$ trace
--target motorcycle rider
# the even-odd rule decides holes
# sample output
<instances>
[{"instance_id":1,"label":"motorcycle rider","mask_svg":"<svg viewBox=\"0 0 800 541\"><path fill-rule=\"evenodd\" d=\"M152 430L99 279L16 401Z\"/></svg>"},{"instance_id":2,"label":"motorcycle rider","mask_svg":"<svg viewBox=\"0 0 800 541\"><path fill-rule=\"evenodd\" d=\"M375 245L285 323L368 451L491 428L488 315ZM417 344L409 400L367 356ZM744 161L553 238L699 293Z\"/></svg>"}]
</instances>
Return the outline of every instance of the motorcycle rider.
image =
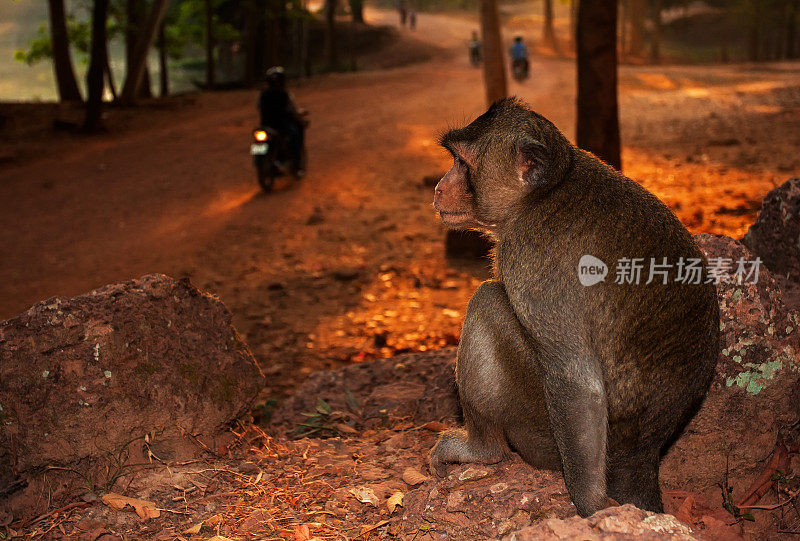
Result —
<instances>
[{"instance_id":1,"label":"motorcycle rider","mask_svg":"<svg viewBox=\"0 0 800 541\"><path fill-rule=\"evenodd\" d=\"M305 123L302 112L297 107L292 97L286 90L286 77L284 67L276 66L269 69L266 74L267 88L260 93L257 106L260 112L262 126L269 127L277 131L285 138L294 168L296 176L300 177L304 175L302 156Z\"/></svg>"},{"instance_id":2,"label":"motorcycle rider","mask_svg":"<svg viewBox=\"0 0 800 541\"><path fill-rule=\"evenodd\" d=\"M468 45L470 61L473 66L476 66L480 64L482 56L482 45L479 38L477 31L473 30L471 39Z\"/></svg>"},{"instance_id":3,"label":"motorcycle rider","mask_svg":"<svg viewBox=\"0 0 800 541\"><path fill-rule=\"evenodd\" d=\"M510 51L510 55L512 59L512 68L521 64L523 68L523 72L527 75L529 66L528 61L528 50L521 35L516 35Z\"/></svg>"}]
</instances>

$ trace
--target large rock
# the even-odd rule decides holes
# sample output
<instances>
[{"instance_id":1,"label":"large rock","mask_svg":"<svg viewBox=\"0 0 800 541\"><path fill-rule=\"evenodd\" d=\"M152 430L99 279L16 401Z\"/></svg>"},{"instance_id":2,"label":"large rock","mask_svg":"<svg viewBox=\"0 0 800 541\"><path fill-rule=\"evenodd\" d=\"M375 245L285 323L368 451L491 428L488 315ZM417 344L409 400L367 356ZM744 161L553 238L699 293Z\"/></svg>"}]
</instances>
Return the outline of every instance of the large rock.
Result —
<instances>
[{"instance_id":1,"label":"large rock","mask_svg":"<svg viewBox=\"0 0 800 541\"><path fill-rule=\"evenodd\" d=\"M701 409L665 458L661 468L662 488L688 490L702 493L715 502L720 498L719 484L727 478L734 491L733 496L736 501L763 468L779 436L797 438L784 430L800 418L800 315L784 305L780 289L768 271L762 266L757 283L722 282L717 288L721 311L721 348L716 376ZM694 237L708 258L728 258L736 262L740 257L750 262L755 257L739 242L730 238L703 234Z\"/></svg>"},{"instance_id":2,"label":"large rock","mask_svg":"<svg viewBox=\"0 0 800 541\"><path fill-rule=\"evenodd\" d=\"M716 376L702 408L662 462L661 477L667 510L690 522L696 536L710 538L732 538L740 529L727 527L733 518L722 509L719 484L728 480L736 502L762 470L782 430L800 417L800 315L783 303L782 292L768 270L762 266L756 283L722 283L718 288L721 316L721 348ZM575 513L559 473L537 471L517 458L494 465L461 464L450 468L446 480L431 480L406 495L404 520L423 519L454 537L493 537L505 535L532 524L536 529L519 533L518 539L558 538L559 532L579 531L589 539L658 538L660 531L650 532L646 528L661 524L662 518L638 510L610 511L604 522L558 521ZM302 412L313 412L318 397L328 401L335 410L348 410L346 397L350 393L366 412L354 427L376 429L405 421L417 428L430 421L458 422L458 410L453 378L454 348L434 352L410 354L312 375L275 415L275 421L288 428L304 420ZM709 258L730 259L734 270L739 257L752 261L755 257L738 241L725 237L700 235L694 238ZM750 533L774 532L769 518L759 516L756 523L745 522L743 528ZM620 519L630 530L612 531ZM423 455L436 439L416 451ZM679 528L668 535L689 536ZM535 525L545 519L545 526Z\"/></svg>"},{"instance_id":3,"label":"large rock","mask_svg":"<svg viewBox=\"0 0 800 541\"><path fill-rule=\"evenodd\" d=\"M743 239L744 244L754 253L761 257L773 273L783 275L795 281L800 281L800 177L790 179L780 186L770 191L764 199L756 221L750 228Z\"/></svg>"},{"instance_id":4,"label":"large rock","mask_svg":"<svg viewBox=\"0 0 800 541\"><path fill-rule=\"evenodd\" d=\"M573 517L565 519L550 518L535 525L520 530L503 538L503 541L557 541L561 540L610 541L636 540L641 541L675 540L688 541L698 539L692 535L692 529L669 514L657 514L641 510L630 504L623 506L604 509L587 518Z\"/></svg>"},{"instance_id":5,"label":"large rock","mask_svg":"<svg viewBox=\"0 0 800 541\"><path fill-rule=\"evenodd\" d=\"M46 466L73 468L76 463L89 464L93 458L116 455L132 445L140 448L147 433L152 452L164 459L175 458L170 448L156 446L165 434L190 434L209 439L221 426L247 410L262 383L255 361L231 324L231 315L218 298L201 292L186 281L175 281L165 275L151 275L140 279L107 286L72 299L57 297L38 303L21 315L0 324L0 495L12 472L18 477Z\"/></svg>"}]
</instances>

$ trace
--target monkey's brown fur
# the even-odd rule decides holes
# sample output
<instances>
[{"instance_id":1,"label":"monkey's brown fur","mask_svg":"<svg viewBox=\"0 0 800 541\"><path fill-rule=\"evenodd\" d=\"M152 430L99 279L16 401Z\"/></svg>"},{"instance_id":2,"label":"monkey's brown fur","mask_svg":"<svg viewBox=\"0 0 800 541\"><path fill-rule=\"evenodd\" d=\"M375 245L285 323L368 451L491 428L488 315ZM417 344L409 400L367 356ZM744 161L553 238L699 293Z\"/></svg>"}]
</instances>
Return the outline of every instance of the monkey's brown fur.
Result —
<instances>
[{"instance_id":1,"label":"monkey's brown fur","mask_svg":"<svg viewBox=\"0 0 800 541\"><path fill-rule=\"evenodd\" d=\"M455 228L474 227L488 232L496 239L494 279L481 284L469 303L459 347L456 376L467 429L445 432L430 454L431 468L441 476L449 462L497 462L514 450L535 467L561 468L577 511L585 517L608 505L610 498L656 512L663 510L658 480L659 457L699 407L713 376L719 345L719 312L714 284L684 284L675 281L679 258L705 260L686 229L658 198L590 154L572 146L554 125L514 98L499 101L467 127L446 133L441 142L454 156L454 165L436 187L434 203L444 223ZM586 287L578 281L578 261L585 254L594 255L613 269L621 258L644 258L641 284L616 284L612 269L601 283ZM651 258L672 265L666 285L659 276L646 286Z\"/></svg>"}]
</instances>

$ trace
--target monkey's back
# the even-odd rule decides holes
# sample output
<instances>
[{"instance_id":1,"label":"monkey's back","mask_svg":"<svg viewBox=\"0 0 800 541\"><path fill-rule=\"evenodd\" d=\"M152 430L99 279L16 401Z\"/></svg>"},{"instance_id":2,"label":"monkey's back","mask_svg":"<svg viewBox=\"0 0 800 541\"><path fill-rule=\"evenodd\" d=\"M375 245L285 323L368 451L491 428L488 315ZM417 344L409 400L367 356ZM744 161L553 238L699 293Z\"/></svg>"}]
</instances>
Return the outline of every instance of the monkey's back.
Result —
<instances>
[{"instance_id":1,"label":"monkey's back","mask_svg":"<svg viewBox=\"0 0 800 541\"><path fill-rule=\"evenodd\" d=\"M602 367L609 415L609 444L612 449L632 440L662 446L666 434L674 435L691 416L710 385L718 355L719 315L715 285L676 283L676 266L680 258L706 260L686 229L662 202L635 182L618 173L588 153L575 149L574 164L566 179L544 194L533 194L521 202L520 212L498 237L495 265L498 279L504 283L515 311L535 342L544 347L572 354L593 356ZM578 261L586 254L602 260L610 270L604 282L584 287L578 280ZM643 266L640 284L617 284L612 269L624 260L642 259ZM664 257L671 266L666 286L658 279L647 285L651 258L660 264Z\"/></svg>"}]
</instances>

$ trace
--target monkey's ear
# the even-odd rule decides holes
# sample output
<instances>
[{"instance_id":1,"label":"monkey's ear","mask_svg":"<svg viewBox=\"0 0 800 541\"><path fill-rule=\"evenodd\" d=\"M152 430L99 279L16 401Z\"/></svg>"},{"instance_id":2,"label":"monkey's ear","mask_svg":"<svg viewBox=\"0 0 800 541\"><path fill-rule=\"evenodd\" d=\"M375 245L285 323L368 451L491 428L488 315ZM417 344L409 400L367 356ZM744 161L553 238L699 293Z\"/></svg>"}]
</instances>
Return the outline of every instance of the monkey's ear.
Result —
<instances>
[{"instance_id":1,"label":"monkey's ear","mask_svg":"<svg viewBox=\"0 0 800 541\"><path fill-rule=\"evenodd\" d=\"M549 151L545 145L538 141L532 138L527 138L517 144L517 164L520 178L528 185L532 187L539 186L545 183L546 179L544 174L548 166L550 159Z\"/></svg>"}]
</instances>

